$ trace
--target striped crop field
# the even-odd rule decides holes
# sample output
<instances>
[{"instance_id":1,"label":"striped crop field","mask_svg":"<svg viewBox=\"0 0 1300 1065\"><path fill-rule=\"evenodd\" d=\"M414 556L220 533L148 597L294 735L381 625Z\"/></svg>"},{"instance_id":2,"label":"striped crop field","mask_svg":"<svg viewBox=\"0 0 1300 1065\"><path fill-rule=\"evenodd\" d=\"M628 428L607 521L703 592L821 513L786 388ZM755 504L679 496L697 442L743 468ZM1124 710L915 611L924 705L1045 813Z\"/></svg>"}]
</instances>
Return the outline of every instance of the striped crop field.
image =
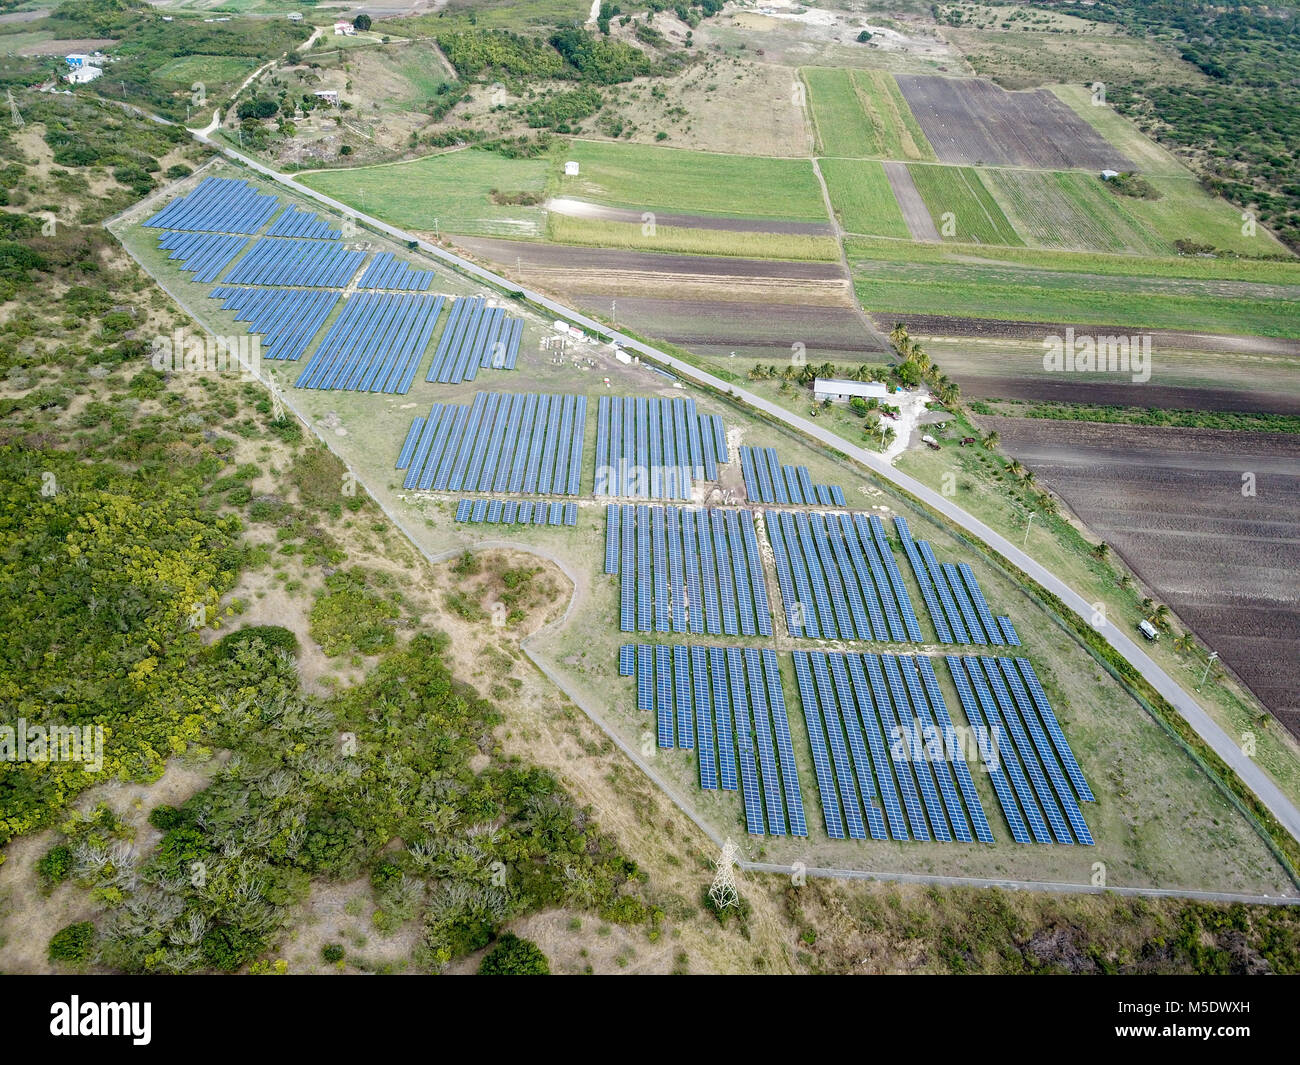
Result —
<instances>
[{"instance_id":1,"label":"striped crop field","mask_svg":"<svg viewBox=\"0 0 1300 1065\"><path fill-rule=\"evenodd\" d=\"M852 233L910 239L910 234L889 181L880 162L873 160L826 158L818 161L827 185L833 206L845 230Z\"/></svg>"},{"instance_id":2,"label":"striped crop field","mask_svg":"<svg viewBox=\"0 0 1300 1065\"><path fill-rule=\"evenodd\" d=\"M934 154L892 76L884 71L807 68L801 71L807 86L821 154L849 158L873 157L904 160L933 160Z\"/></svg>"},{"instance_id":3,"label":"striped crop field","mask_svg":"<svg viewBox=\"0 0 1300 1065\"><path fill-rule=\"evenodd\" d=\"M943 239L964 243L1022 246L1024 242L1017 233L1001 208L984 185L974 168L923 164L911 164L909 170L917 189L924 200Z\"/></svg>"},{"instance_id":4,"label":"striped crop field","mask_svg":"<svg viewBox=\"0 0 1300 1065\"><path fill-rule=\"evenodd\" d=\"M996 168L983 171L983 180L1019 233L1032 245L1048 248L1103 251L1112 253L1157 254L1166 250L1166 245L1129 213L1115 195L1103 187L1099 177L1077 172L1054 172Z\"/></svg>"}]
</instances>

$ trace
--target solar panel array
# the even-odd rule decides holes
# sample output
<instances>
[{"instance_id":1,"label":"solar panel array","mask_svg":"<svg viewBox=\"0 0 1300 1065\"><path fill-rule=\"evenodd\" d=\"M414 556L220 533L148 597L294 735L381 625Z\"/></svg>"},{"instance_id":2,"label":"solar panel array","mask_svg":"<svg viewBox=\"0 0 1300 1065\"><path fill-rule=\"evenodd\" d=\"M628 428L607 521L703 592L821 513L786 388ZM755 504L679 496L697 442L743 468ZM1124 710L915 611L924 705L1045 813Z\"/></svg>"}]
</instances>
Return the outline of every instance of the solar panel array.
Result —
<instances>
[{"instance_id":1,"label":"solar panel array","mask_svg":"<svg viewBox=\"0 0 1300 1065\"><path fill-rule=\"evenodd\" d=\"M833 838L993 842L993 835L977 793L959 738L927 658L795 651L794 663L828 834Z\"/></svg>"},{"instance_id":2,"label":"solar panel array","mask_svg":"<svg viewBox=\"0 0 1300 1065\"><path fill-rule=\"evenodd\" d=\"M249 332L262 334L262 357L275 360L298 360L338 302L339 293L327 290L247 288L219 286L210 293L211 298L222 300L224 309L236 311L236 321L247 323Z\"/></svg>"},{"instance_id":3,"label":"solar panel array","mask_svg":"<svg viewBox=\"0 0 1300 1065\"><path fill-rule=\"evenodd\" d=\"M412 445L413 424L401 449L407 460L403 488L435 491L511 493L575 496L579 494L587 401L584 395L478 392L472 405L434 404Z\"/></svg>"},{"instance_id":4,"label":"solar panel array","mask_svg":"<svg viewBox=\"0 0 1300 1065\"><path fill-rule=\"evenodd\" d=\"M277 236L301 238L339 240L342 235L340 231L332 227L329 222L312 212L303 210L290 203L266 232L268 236Z\"/></svg>"},{"instance_id":5,"label":"solar panel array","mask_svg":"<svg viewBox=\"0 0 1300 1065\"><path fill-rule=\"evenodd\" d=\"M296 387L329 390L353 390L405 394L408 390L430 339L443 303L443 296L358 293L347 299L344 308L316 347L311 359L295 382Z\"/></svg>"},{"instance_id":6,"label":"solar panel array","mask_svg":"<svg viewBox=\"0 0 1300 1065\"><path fill-rule=\"evenodd\" d=\"M753 448L743 445L739 450L747 499L758 502L803 505L847 506L843 490L838 486L813 483L806 466L782 465L774 448Z\"/></svg>"},{"instance_id":7,"label":"solar panel array","mask_svg":"<svg viewBox=\"0 0 1300 1065\"><path fill-rule=\"evenodd\" d=\"M365 257L364 251L347 249L339 242L277 237L262 237L238 262L224 279L227 284L279 285L305 287L345 287Z\"/></svg>"},{"instance_id":8,"label":"solar panel array","mask_svg":"<svg viewBox=\"0 0 1300 1065\"><path fill-rule=\"evenodd\" d=\"M939 563L928 541L913 540L905 517L894 516L895 526L927 605L940 643L985 644L1003 645L1009 642L1000 623L995 621L972 569L968 564Z\"/></svg>"},{"instance_id":9,"label":"solar panel array","mask_svg":"<svg viewBox=\"0 0 1300 1065\"><path fill-rule=\"evenodd\" d=\"M576 503L555 501L551 503L514 500L477 500L461 499L458 504L454 519L459 522L471 523L570 526L577 526L578 509Z\"/></svg>"},{"instance_id":10,"label":"solar panel array","mask_svg":"<svg viewBox=\"0 0 1300 1065\"><path fill-rule=\"evenodd\" d=\"M910 600L881 529L879 538L872 523L879 520L860 514L764 510L766 530L772 547L790 635L823 639L868 640L884 642L921 642L921 633Z\"/></svg>"},{"instance_id":11,"label":"solar panel array","mask_svg":"<svg viewBox=\"0 0 1300 1065\"><path fill-rule=\"evenodd\" d=\"M1010 618L1005 616L997 616L996 620L1007 645L1014 646L1020 646L1021 642Z\"/></svg>"},{"instance_id":12,"label":"solar panel array","mask_svg":"<svg viewBox=\"0 0 1300 1065\"><path fill-rule=\"evenodd\" d=\"M693 480L717 481L717 465L729 462L722 417L698 413L694 399L602 396L599 400L597 418L595 495L633 498L691 500Z\"/></svg>"},{"instance_id":13,"label":"solar panel array","mask_svg":"<svg viewBox=\"0 0 1300 1065\"><path fill-rule=\"evenodd\" d=\"M248 244L248 238L240 235L203 232L167 231L159 236L159 248L170 252L167 259L178 261L182 269L194 273L194 281L200 283L215 281L222 271Z\"/></svg>"},{"instance_id":14,"label":"solar panel array","mask_svg":"<svg viewBox=\"0 0 1300 1065\"><path fill-rule=\"evenodd\" d=\"M479 368L515 369L523 326L522 319L506 315L503 308L488 306L484 296L461 297L455 301L426 376L427 382L456 383L474 380Z\"/></svg>"},{"instance_id":15,"label":"solar panel array","mask_svg":"<svg viewBox=\"0 0 1300 1065\"><path fill-rule=\"evenodd\" d=\"M426 291L431 287L435 275L433 271L414 268L390 252L379 252L373 258L357 284L359 289L376 290Z\"/></svg>"},{"instance_id":16,"label":"solar panel array","mask_svg":"<svg viewBox=\"0 0 1300 1065\"><path fill-rule=\"evenodd\" d=\"M969 721L989 737L997 759L990 760L990 777L1016 841L1091 845L1095 842L1079 808L1079 801L1094 801L1090 790L1031 665L1024 659L949 655L946 661Z\"/></svg>"},{"instance_id":17,"label":"solar panel array","mask_svg":"<svg viewBox=\"0 0 1300 1065\"><path fill-rule=\"evenodd\" d=\"M639 645L620 648L620 675L637 675L637 709L655 714L658 747L695 750L703 790L741 790L747 830L750 834L808 836L784 693L776 655L772 650L732 647Z\"/></svg>"},{"instance_id":18,"label":"solar panel array","mask_svg":"<svg viewBox=\"0 0 1300 1065\"><path fill-rule=\"evenodd\" d=\"M252 235L261 229L281 203L278 197L260 192L245 180L207 177L185 196L174 199L143 223L144 227L192 231L203 231Z\"/></svg>"},{"instance_id":19,"label":"solar panel array","mask_svg":"<svg viewBox=\"0 0 1300 1065\"><path fill-rule=\"evenodd\" d=\"M751 511L624 504L607 506L606 572L621 574L620 629L625 632L649 631L719 635L772 636L771 616L757 535Z\"/></svg>"}]
</instances>

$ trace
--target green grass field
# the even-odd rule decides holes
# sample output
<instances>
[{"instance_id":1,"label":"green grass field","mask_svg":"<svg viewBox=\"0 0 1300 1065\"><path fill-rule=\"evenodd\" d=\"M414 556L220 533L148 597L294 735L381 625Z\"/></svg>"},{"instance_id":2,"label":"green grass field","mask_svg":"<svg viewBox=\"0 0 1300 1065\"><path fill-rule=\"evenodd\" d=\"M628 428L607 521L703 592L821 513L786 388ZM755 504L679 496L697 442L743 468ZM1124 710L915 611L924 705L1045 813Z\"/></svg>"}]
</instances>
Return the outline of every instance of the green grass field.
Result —
<instances>
[{"instance_id":1,"label":"green grass field","mask_svg":"<svg viewBox=\"0 0 1300 1065\"><path fill-rule=\"evenodd\" d=\"M197 81L209 86L213 86L242 79L259 65L256 60L246 57L197 55L174 58L153 71L153 77L161 81L174 82L188 87Z\"/></svg>"},{"instance_id":2,"label":"green grass field","mask_svg":"<svg viewBox=\"0 0 1300 1065\"><path fill-rule=\"evenodd\" d=\"M1078 274L986 265L917 263L876 261L853 261L854 288L867 311L929 314L1077 324L1122 325L1134 329L1172 329L1293 338L1300 337L1300 288L1279 296L1259 291L1257 286L1230 286L1220 282L1093 276L1084 284Z\"/></svg>"},{"instance_id":3,"label":"green grass field","mask_svg":"<svg viewBox=\"0 0 1300 1065\"><path fill-rule=\"evenodd\" d=\"M810 160L725 155L641 145L574 140L565 151L554 153L552 192L613 206L711 215L826 222L825 205ZM579 161L581 171L578 177L562 177L563 163L567 160Z\"/></svg>"},{"instance_id":4,"label":"green grass field","mask_svg":"<svg viewBox=\"0 0 1300 1065\"><path fill-rule=\"evenodd\" d=\"M929 209L935 224L944 239L961 243L1019 245L1024 243L985 186L974 168L923 164L911 164L909 170L917 189Z\"/></svg>"},{"instance_id":5,"label":"green grass field","mask_svg":"<svg viewBox=\"0 0 1300 1065\"><path fill-rule=\"evenodd\" d=\"M984 184L1000 205L1018 233L1030 244L1050 248L1106 251L1112 253L1155 254L1172 252L1172 245L1150 234L1128 211L1129 198L1118 196L1105 188L1099 176L1077 172L1054 172L992 168L981 171Z\"/></svg>"},{"instance_id":6,"label":"green grass field","mask_svg":"<svg viewBox=\"0 0 1300 1065\"><path fill-rule=\"evenodd\" d=\"M828 158L818 160L834 207L845 231L909 240L910 234L882 166L878 161Z\"/></svg>"},{"instance_id":7,"label":"green grass field","mask_svg":"<svg viewBox=\"0 0 1300 1065\"><path fill-rule=\"evenodd\" d=\"M1255 227L1253 235L1243 230L1242 212L1227 201L1213 197L1202 188L1197 178L1173 156L1108 107L1091 107L1089 91L1084 86L1053 86L1058 97L1136 164L1140 174L1162 194L1159 200L1126 199L1125 208L1136 219L1169 244L1182 238L1210 244L1218 249L1248 256L1289 255L1288 250L1262 227Z\"/></svg>"},{"instance_id":8,"label":"green grass field","mask_svg":"<svg viewBox=\"0 0 1300 1065\"><path fill-rule=\"evenodd\" d=\"M471 235L520 236L542 236L544 213L540 207L500 206L491 201L492 189L505 193L528 192L541 194L545 187L548 163L545 159L511 160L494 153L470 149L441 154L409 162L371 167L309 173L300 178L304 184L395 225L422 231L438 230Z\"/></svg>"},{"instance_id":9,"label":"green grass field","mask_svg":"<svg viewBox=\"0 0 1300 1065\"><path fill-rule=\"evenodd\" d=\"M933 152L905 101L892 75L882 71L806 68L800 71L808 88L810 105L818 139L820 154L850 158L877 157L902 160L933 160Z\"/></svg>"},{"instance_id":10,"label":"green grass field","mask_svg":"<svg viewBox=\"0 0 1300 1065\"><path fill-rule=\"evenodd\" d=\"M855 236L846 240L845 247L850 260L922 263L969 263L977 261L992 266L1021 267L1063 272L1113 276L1180 278L1198 280L1220 279L1288 286L1300 286L1300 261L1257 260L1195 256L1128 256L1021 247L995 247L953 244L904 244L894 240Z\"/></svg>"},{"instance_id":11,"label":"green grass field","mask_svg":"<svg viewBox=\"0 0 1300 1065\"><path fill-rule=\"evenodd\" d=\"M548 237L555 242L626 250L790 260L839 261L839 250L834 237L794 234L771 234L657 225L652 236L647 236L641 224L580 218L552 213L548 217Z\"/></svg>"}]
</instances>

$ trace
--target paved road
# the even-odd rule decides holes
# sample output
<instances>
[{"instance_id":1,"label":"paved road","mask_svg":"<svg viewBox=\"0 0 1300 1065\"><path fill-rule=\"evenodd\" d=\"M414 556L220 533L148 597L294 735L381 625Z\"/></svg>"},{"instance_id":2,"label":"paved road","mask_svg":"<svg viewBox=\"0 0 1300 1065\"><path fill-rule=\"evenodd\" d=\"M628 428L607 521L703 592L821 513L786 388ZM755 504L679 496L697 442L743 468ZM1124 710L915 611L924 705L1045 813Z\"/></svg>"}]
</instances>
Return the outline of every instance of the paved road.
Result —
<instances>
[{"instance_id":1,"label":"paved road","mask_svg":"<svg viewBox=\"0 0 1300 1065\"><path fill-rule=\"evenodd\" d=\"M1018 547L941 494L896 469L876 453L857 447L834 433L759 396L641 342L426 241L416 240L419 249L502 290L521 291L526 299L560 317L619 342L625 348L673 370L679 377L730 395L842 453L923 502L984 543L1061 600L1070 609L1091 623L1094 605ZM1292 836L1300 841L1300 811L1272 780L1173 678L1164 671L1126 632L1106 620L1095 629L1186 719L1193 729L1226 764L1231 767ZM233 160L332 209L352 216L376 230L406 243L415 240L411 235L303 185L289 176L214 141L205 131L195 137L215 147Z\"/></svg>"}]
</instances>

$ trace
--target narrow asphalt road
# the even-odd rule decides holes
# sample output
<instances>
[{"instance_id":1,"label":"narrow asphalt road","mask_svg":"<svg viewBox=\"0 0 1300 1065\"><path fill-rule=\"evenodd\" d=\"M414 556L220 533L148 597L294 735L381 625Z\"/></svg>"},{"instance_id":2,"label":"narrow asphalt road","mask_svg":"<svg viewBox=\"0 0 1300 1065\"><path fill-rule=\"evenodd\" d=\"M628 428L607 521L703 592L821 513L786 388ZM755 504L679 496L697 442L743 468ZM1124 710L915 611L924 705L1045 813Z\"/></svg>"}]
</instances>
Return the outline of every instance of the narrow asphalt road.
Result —
<instances>
[{"instance_id":1,"label":"narrow asphalt road","mask_svg":"<svg viewBox=\"0 0 1300 1065\"><path fill-rule=\"evenodd\" d=\"M421 250L500 289L522 292L526 299L569 321L619 342L622 346L672 370L682 378L728 394L844 454L928 505L1008 560L1092 625L1094 605L1014 544L938 492L894 468L879 455L856 446L832 432L761 397L624 334L439 247L363 213L297 182L291 175L284 174L215 141L206 132L196 132L196 138L220 150L227 157L334 210L362 221L376 230L404 242L414 241ZM1137 669L1159 694L1171 703L1212 750L1231 767L1292 836L1300 841L1300 811L1273 781L1172 677L1165 672L1127 633L1106 619L1094 629Z\"/></svg>"}]
</instances>

